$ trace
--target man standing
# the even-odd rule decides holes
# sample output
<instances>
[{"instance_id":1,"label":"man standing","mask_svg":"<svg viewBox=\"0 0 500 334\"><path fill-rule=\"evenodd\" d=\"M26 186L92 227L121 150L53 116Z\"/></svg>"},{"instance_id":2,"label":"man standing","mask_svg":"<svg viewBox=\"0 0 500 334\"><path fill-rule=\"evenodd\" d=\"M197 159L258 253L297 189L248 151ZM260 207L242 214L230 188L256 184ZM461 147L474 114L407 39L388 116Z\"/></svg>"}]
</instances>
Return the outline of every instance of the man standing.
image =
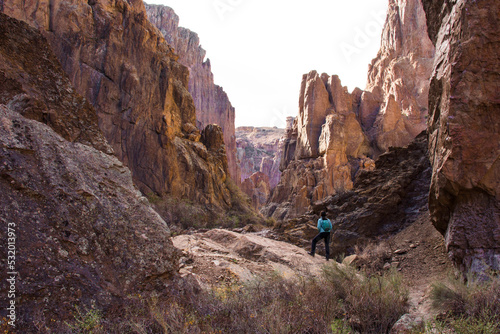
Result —
<instances>
[{"instance_id":1,"label":"man standing","mask_svg":"<svg viewBox=\"0 0 500 334\"><path fill-rule=\"evenodd\" d=\"M330 220L326 218L326 211L321 212L321 216L318 220L317 226L319 233L312 241L311 252L308 254L314 257L315 253L316 245L319 240L324 239L325 241L325 251L326 259L328 262L330 253L329 250L330 236L330 232L332 228L332 225Z\"/></svg>"}]
</instances>

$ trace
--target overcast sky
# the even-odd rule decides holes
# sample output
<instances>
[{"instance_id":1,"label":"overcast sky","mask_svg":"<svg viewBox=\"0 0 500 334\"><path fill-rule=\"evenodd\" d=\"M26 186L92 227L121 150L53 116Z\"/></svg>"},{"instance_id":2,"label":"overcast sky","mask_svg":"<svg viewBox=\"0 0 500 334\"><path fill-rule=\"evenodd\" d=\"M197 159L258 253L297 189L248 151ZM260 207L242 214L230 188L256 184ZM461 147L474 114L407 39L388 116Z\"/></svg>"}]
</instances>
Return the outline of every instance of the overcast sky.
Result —
<instances>
[{"instance_id":1,"label":"overcast sky","mask_svg":"<svg viewBox=\"0 0 500 334\"><path fill-rule=\"evenodd\" d=\"M211 62L215 83L223 87L236 111L236 126L273 126L284 127L286 116L297 116L300 85L302 75L316 69L319 73L337 74L350 92L356 87L365 88L368 65L376 55L380 46L380 38L389 0L362 0L352 1L330 0L312 0L306 1L288 0L146 0L152 4L162 4L173 8L180 18L180 25L198 33L202 46Z\"/></svg>"}]
</instances>

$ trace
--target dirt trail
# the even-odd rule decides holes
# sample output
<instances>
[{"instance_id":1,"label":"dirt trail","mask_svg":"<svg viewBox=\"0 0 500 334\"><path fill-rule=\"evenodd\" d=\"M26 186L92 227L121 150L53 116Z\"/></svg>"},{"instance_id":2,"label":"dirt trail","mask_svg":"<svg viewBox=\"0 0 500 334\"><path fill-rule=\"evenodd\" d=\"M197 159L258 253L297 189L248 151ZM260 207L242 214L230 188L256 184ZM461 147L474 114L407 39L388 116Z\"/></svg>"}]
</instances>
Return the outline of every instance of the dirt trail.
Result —
<instances>
[{"instance_id":1,"label":"dirt trail","mask_svg":"<svg viewBox=\"0 0 500 334\"><path fill-rule=\"evenodd\" d=\"M398 268L403 276L406 284L410 287L410 299L411 309L410 314L415 317L419 317L423 320L427 320L431 318L435 315L430 305L429 294L432 284L437 281L445 279L452 270L452 265L447 256L442 235L432 226L428 212L424 212L413 224L388 239L388 243L395 253L391 262L399 263Z\"/></svg>"}]
</instances>

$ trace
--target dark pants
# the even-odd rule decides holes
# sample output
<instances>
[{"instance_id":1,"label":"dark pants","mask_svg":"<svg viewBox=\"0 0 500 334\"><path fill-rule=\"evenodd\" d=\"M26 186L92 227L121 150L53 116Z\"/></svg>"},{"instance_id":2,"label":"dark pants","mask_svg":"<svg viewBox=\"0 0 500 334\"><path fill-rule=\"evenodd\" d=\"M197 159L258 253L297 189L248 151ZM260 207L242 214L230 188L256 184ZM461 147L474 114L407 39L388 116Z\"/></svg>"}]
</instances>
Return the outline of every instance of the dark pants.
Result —
<instances>
[{"instance_id":1,"label":"dark pants","mask_svg":"<svg viewBox=\"0 0 500 334\"><path fill-rule=\"evenodd\" d=\"M329 246L330 242L330 232L323 232L321 233L320 233L312 240L311 253L313 256L315 253L315 251L317 242L324 238L325 241L325 248L326 258L328 261L330 254Z\"/></svg>"}]
</instances>

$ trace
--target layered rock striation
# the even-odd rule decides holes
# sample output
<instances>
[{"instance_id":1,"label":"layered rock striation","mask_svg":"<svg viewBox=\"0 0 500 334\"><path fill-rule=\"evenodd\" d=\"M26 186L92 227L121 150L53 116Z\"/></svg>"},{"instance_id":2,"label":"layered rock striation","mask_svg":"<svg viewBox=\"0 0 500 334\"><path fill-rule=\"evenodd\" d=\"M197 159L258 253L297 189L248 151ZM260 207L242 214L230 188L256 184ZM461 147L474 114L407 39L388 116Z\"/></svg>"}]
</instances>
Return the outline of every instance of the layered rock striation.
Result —
<instances>
[{"instance_id":1,"label":"layered rock striation","mask_svg":"<svg viewBox=\"0 0 500 334\"><path fill-rule=\"evenodd\" d=\"M315 70L303 77L299 102L299 114L284 138L284 146L281 166L282 182L277 186L263 212L278 219L286 219L305 213L312 204L329 196L352 189L356 173L360 170L372 169L376 158L391 147L402 147L408 144L425 129L428 112L429 79L431 72L434 53L434 47L427 33L426 17L420 0L403 1L391 0L382 36L381 49L369 67L366 91L356 88L350 94L337 76L319 75Z\"/></svg>"},{"instance_id":2,"label":"layered rock striation","mask_svg":"<svg viewBox=\"0 0 500 334\"><path fill-rule=\"evenodd\" d=\"M429 35L437 50L431 79L429 103L429 151L433 169L429 204L434 225L445 237L445 242L450 256L456 266L464 272L470 271L479 272L488 267L496 269L500 268L500 61L498 54L500 49L500 33L499 22L500 4L496 1L424 1Z\"/></svg>"},{"instance_id":3,"label":"layered rock striation","mask_svg":"<svg viewBox=\"0 0 500 334\"><path fill-rule=\"evenodd\" d=\"M4 0L2 10L6 14L24 21L39 29L46 38L77 91L95 107L99 120L99 126L118 158L131 169L134 180L142 192L186 198L201 204L224 208L231 207L231 196L226 184L228 171L226 163L200 142L201 135L196 123L196 108L188 89L189 69L177 62L178 57L155 26L149 22L143 2L139 0L95 1L73 3L67 0L23 2Z\"/></svg>"},{"instance_id":4,"label":"layered rock striation","mask_svg":"<svg viewBox=\"0 0 500 334\"><path fill-rule=\"evenodd\" d=\"M166 6L146 4L146 11L149 19L161 32L169 45L173 47L175 52L179 57L178 61L189 69L189 79L188 88L193 98L196 111L196 123L201 132L207 124L216 124L222 127L228 161L229 173L235 182L239 183L239 165L236 157L235 112L227 95L222 88L214 83L214 79L209 58L205 60L206 51L201 47L198 35L188 29L179 26L179 18L171 8Z\"/></svg>"},{"instance_id":5,"label":"layered rock striation","mask_svg":"<svg viewBox=\"0 0 500 334\"><path fill-rule=\"evenodd\" d=\"M160 296L178 270L178 253L171 241L169 228L134 185L130 170L112 154L112 150L99 128L96 112L86 100L76 92L46 40L39 32L26 24L0 13L0 220L3 226L0 232L3 268L7 268L8 239L17 251L9 269L0 273L1 291L9 291L8 280L15 276L15 297L8 300L5 292L0 298L3 306L15 301L17 319L15 330L20 333L51 332L66 332L65 321L74 322L75 306L82 310L94 307L104 316L133 303L129 297L136 294ZM0 316L5 319L7 307L3 307Z\"/></svg>"}]
</instances>

